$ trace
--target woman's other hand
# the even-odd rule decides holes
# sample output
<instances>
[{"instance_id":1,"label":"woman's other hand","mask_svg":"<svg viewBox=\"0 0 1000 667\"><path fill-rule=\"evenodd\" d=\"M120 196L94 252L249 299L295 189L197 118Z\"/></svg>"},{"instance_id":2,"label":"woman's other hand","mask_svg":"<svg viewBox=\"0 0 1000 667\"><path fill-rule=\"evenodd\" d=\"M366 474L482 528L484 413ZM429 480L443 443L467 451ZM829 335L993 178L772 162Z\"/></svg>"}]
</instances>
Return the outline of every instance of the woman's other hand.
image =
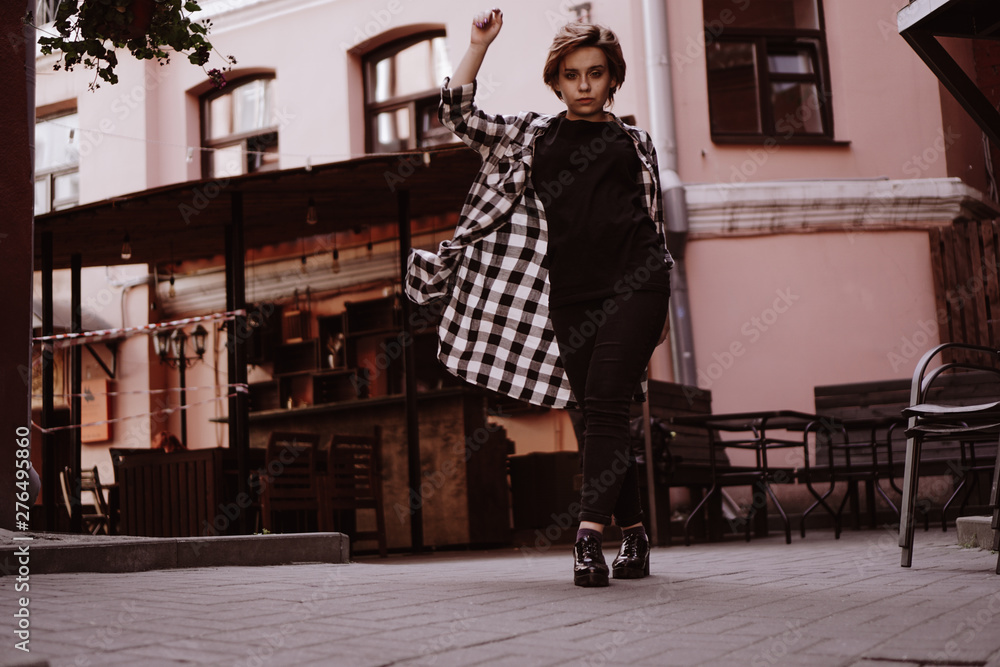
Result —
<instances>
[{"instance_id":1,"label":"woman's other hand","mask_svg":"<svg viewBox=\"0 0 1000 667\"><path fill-rule=\"evenodd\" d=\"M493 8L492 10L476 14L473 18L473 22L471 40L471 44L480 46L484 48L488 47L494 40L502 27L503 21L502 11L498 8Z\"/></svg>"}]
</instances>

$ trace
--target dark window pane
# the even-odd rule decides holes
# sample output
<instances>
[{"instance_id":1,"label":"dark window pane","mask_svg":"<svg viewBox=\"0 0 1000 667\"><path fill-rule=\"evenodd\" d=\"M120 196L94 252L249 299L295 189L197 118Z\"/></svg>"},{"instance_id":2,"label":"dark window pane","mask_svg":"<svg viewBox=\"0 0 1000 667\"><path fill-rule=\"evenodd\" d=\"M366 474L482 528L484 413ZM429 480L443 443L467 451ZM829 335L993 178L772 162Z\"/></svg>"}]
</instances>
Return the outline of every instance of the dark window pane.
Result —
<instances>
[{"instance_id":1,"label":"dark window pane","mask_svg":"<svg viewBox=\"0 0 1000 667\"><path fill-rule=\"evenodd\" d=\"M276 131L252 137L247 140L247 171L251 173L259 171L277 170L279 166L278 143L278 135Z\"/></svg>"},{"instance_id":2,"label":"dark window pane","mask_svg":"<svg viewBox=\"0 0 1000 667\"><path fill-rule=\"evenodd\" d=\"M774 110L776 135L787 137L802 134L822 134L824 129L817 86L811 83L774 83L772 87L772 102Z\"/></svg>"},{"instance_id":3,"label":"dark window pane","mask_svg":"<svg viewBox=\"0 0 1000 667\"><path fill-rule=\"evenodd\" d=\"M742 28L788 29L819 30L819 19L818 0L704 0L704 19L707 27L716 26Z\"/></svg>"},{"instance_id":4,"label":"dark window pane","mask_svg":"<svg viewBox=\"0 0 1000 667\"><path fill-rule=\"evenodd\" d=\"M439 99L435 97L418 107L418 147L424 148L455 143L455 135L439 121L437 105Z\"/></svg>"},{"instance_id":5,"label":"dark window pane","mask_svg":"<svg viewBox=\"0 0 1000 667\"><path fill-rule=\"evenodd\" d=\"M756 57L754 45L748 42L717 42L708 46L708 79L710 103L711 129L713 133L761 133L759 107Z\"/></svg>"}]
</instances>

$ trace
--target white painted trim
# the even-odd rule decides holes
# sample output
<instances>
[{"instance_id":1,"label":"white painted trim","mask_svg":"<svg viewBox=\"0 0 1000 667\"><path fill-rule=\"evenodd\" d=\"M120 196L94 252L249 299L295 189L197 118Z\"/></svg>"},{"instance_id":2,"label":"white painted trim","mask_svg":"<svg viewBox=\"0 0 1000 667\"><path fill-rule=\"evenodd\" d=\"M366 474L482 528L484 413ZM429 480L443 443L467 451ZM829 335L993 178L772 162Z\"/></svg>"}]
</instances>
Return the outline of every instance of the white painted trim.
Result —
<instances>
[{"instance_id":1,"label":"white painted trim","mask_svg":"<svg viewBox=\"0 0 1000 667\"><path fill-rule=\"evenodd\" d=\"M1000 217L1000 207L980 192L956 178L902 179L783 181L736 184L685 185L690 228L692 235L718 235L874 228L901 227L932 223L946 223L958 218L989 219Z\"/></svg>"},{"instance_id":2,"label":"white painted trim","mask_svg":"<svg viewBox=\"0 0 1000 667\"><path fill-rule=\"evenodd\" d=\"M192 16L197 20L209 18L213 21L212 34L223 33L253 25L317 7L336 3L338 0L204 0L202 4L203 9Z\"/></svg>"},{"instance_id":3,"label":"white painted trim","mask_svg":"<svg viewBox=\"0 0 1000 667\"><path fill-rule=\"evenodd\" d=\"M915 25L946 5L953 2L957 2L957 0L915 0L897 12L897 26L900 33L911 28Z\"/></svg>"}]
</instances>

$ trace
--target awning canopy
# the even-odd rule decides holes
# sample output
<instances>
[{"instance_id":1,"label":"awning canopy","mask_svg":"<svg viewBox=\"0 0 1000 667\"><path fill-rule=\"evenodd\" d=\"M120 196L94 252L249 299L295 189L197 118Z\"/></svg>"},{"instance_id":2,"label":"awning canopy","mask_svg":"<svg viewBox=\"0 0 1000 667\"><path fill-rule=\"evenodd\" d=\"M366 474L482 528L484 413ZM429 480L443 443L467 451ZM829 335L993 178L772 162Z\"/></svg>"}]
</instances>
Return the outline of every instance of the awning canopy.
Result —
<instances>
[{"instance_id":1,"label":"awning canopy","mask_svg":"<svg viewBox=\"0 0 1000 667\"><path fill-rule=\"evenodd\" d=\"M231 192L243 192L243 222L246 248L262 247L304 237L398 221L397 191L410 191L410 214L413 218L459 211L480 163L480 155L462 146L400 154L367 156L348 161L165 186L38 216L35 221L34 267L42 268L42 233L53 233L53 269L69 268L72 254L80 254L83 266L121 265L122 244L127 233L133 250L129 263L153 263L208 258L224 254L224 227L231 222ZM318 223L307 226L306 213L310 198L317 208Z\"/></svg>"},{"instance_id":2,"label":"awning canopy","mask_svg":"<svg viewBox=\"0 0 1000 667\"><path fill-rule=\"evenodd\" d=\"M1000 40L1000 3L995 0L911 0L910 4L897 13L897 24L899 32L950 92L962 105L996 146L1000 147L1000 113L939 42L937 37Z\"/></svg>"}]
</instances>

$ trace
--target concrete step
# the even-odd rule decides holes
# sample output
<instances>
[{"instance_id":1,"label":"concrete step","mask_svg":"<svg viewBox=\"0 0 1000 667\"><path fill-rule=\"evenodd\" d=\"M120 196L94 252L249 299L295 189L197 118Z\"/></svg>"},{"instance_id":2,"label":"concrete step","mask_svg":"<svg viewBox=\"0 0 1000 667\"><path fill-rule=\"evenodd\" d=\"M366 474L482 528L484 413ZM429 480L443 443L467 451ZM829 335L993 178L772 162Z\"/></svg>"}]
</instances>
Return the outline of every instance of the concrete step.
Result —
<instances>
[{"instance_id":1,"label":"concrete step","mask_svg":"<svg viewBox=\"0 0 1000 667\"><path fill-rule=\"evenodd\" d=\"M123 536L80 536L49 533L16 533L0 530L0 576L16 576L23 564L33 574L77 572L130 572L191 567L260 566L310 562L335 563L349 563L349 537L336 532L176 538L142 538Z\"/></svg>"},{"instance_id":2,"label":"concrete step","mask_svg":"<svg viewBox=\"0 0 1000 667\"><path fill-rule=\"evenodd\" d=\"M995 531L991 527L991 516L967 516L958 518L956 522L957 528L957 540L959 545L974 548L992 549Z\"/></svg>"}]
</instances>

